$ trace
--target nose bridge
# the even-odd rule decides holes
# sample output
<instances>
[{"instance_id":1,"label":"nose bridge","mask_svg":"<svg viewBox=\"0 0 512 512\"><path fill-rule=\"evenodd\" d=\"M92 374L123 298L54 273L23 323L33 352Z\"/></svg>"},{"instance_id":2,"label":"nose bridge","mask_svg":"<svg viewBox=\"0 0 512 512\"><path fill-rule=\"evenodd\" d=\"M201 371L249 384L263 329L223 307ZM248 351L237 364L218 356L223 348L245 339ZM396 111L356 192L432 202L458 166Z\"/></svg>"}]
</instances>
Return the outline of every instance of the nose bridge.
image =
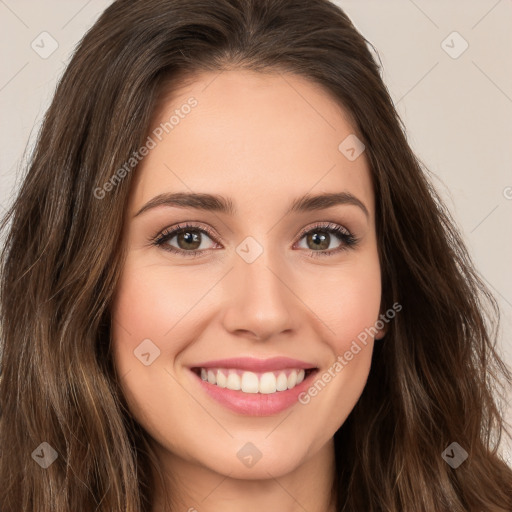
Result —
<instances>
[{"instance_id":1,"label":"nose bridge","mask_svg":"<svg viewBox=\"0 0 512 512\"><path fill-rule=\"evenodd\" d=\"M254 240L246 240L238 246L234 262L234 268L231 274L227 291L229 298L227 299L228 309L225 316L226 326L229 330L239 330L250 331L259 338L265 338L292 327L292 321L293 295L286 285L286 279L287 273L277 252Z\"/></svg>"},{"instance_id":2,"label":"nose bridge","mask_svg":"<svg viewBox=\"0 0 512 512\"><path fill-rule=\"evenodd\" d=\"M289 299L289 292L283 282L283 279L287 274L277 252L272 250L267 245L253 261L242 258L241 256L235 265L235 272L241 284L242 300L244 299L243 295L246 295L247 299L253 301L257 301L255 305L261 302L261 306L268 304L269 307L278 308L284 305ZM251 247L251 251L256 250Z\"/></svg>"},{"instance_id":3,"label":"nose bridge","mask_svg":"<svg viewBox=\"0 0 512 512\"><path fill-rule=\"evenodd\" d=\"M276 258L269 257L269 251L265 251L262 255L257 258L254 262L248 263L244 261L237 262L237 273L241 283L245 294L253 299L263 298L267 301L276 301L279 297L279 303L286 299L285 294L283 289L284 285L281 279L277 278L280 272L284 278L285 272L281 265L276 264Z\"/></svg>"}]
</instances>

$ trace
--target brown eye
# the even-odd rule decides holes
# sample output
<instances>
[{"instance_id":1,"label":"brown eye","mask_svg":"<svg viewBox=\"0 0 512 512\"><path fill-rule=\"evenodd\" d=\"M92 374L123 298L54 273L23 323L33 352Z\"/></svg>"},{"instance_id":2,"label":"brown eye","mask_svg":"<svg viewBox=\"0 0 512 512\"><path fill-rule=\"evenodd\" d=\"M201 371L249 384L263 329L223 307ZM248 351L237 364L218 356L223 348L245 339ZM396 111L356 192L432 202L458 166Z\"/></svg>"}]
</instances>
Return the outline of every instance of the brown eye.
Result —
<instances>
[{"instance_id":1,"label":"brown eye","mask_svg":"<svg viewBox=\"0 0 512 512\"><path fill-rule=\"evenodd\" d=\"M215 246L214 235L205 228L187 224L185 225L179 225L171 229L164 230L152 243L157 246L167 251L184 256L199 256L216 247L206 246L208 238ZM299 248L304 248L309 250L311 256L330 256L351 248L357 244L358 240L344 227L333 223L328 223L324 225L320 225L303 232L299 240L306 239L306 247L299 245ZM336 237L339 242L337 246L329 248Z\"/></svg>"},{"instance_id":2,"label":"brown eye","mask_svg":"<svg viewBox=\"0 0 512 512\"><path fill-rule=\"evenodd\" d=\"M305 240L305 247L299 243L299 248L309 249L312 256L328 256L337 254L341 251L350 249L356 245L358 240L344 227L333 223L317 226L303 232L300 241ZM337 238L339 242L336 246L330 247L332 242Z\"/></svg>"},{"instance_id":3,"label":"brown eye","mask_svg":"<svg viewBox=\"0 0 512 512\"><path fill-rule=\"evenodd\" d=\"M175 235L179 248L185 250L197 250L201 244L201 235L198 230L184 230Z\"/></svg>"},{"instance_id":4,"label":"brown eye","mask_svg":"<svg viewBox=\"0 0 512 512\"><path fill-rule=\"evenodd\" d=\"M313 249L326 250L329 248L330 242L330 238L331 238L330 234L325 231L319 230L315 230L306 235L307 244L309 248Z\"/></svg>"},{"instance_id":5,"label":"brown eye","mask_svg":"<svg viewBox=\"0 0 512 512\"><path fill-rule=\"evenodd\" d=\"M205 253L213 247L208 245L206 240L210 239L213 243L213 237L206 229L190 225L180 225L175 228L164 230L153 243L167 251L186 256L196 256L201 253Z\"/></svg>"}]
</instances>

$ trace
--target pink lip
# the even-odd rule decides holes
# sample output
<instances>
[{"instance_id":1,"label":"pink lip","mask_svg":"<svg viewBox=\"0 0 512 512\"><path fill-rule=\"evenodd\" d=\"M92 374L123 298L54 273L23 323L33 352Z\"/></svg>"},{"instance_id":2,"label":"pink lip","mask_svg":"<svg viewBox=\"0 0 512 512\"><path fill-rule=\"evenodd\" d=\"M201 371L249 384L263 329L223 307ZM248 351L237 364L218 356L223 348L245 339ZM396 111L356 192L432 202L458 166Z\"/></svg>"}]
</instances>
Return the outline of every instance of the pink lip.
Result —
<instances>
[{"instance_id":1,"label":"pink lip","mask_svg":"<svg viewBox=\"0 0 512 512\"><path fill-rule=\"evenodd\" d=\"M202 380L200 376L191 369L190 373L192 377L209 396L227 408L237 413L252 416L269 416L280 412L290 407L298 402L299 395L304 392L310 387L313 376L319 371L316 370L307 375L303 381L298 385L291 389L271 394L249 393L245 393L224 388L218 386ZM233 360L209 362L211 366L223 366L217 363L228 361L232 362ZM288 366L290 359L285 365Z\"/></svg>"},{"instance_id":2,"label":"pink lip","mask_svg":"<svg viewBox=\"0 0 512 512\"><path fill-rule=\"evenodd\" d=\"M275 357L267 359L259 359L248 357L241 357L237 358L222 359L195 364L189 368L209 368L213 367L217 368L238 369L248 371L258 372L275 371L292 368L301 369L309 369L316 368L315 364L310 363L286 357Z\"/></svg>"}]
</instances>

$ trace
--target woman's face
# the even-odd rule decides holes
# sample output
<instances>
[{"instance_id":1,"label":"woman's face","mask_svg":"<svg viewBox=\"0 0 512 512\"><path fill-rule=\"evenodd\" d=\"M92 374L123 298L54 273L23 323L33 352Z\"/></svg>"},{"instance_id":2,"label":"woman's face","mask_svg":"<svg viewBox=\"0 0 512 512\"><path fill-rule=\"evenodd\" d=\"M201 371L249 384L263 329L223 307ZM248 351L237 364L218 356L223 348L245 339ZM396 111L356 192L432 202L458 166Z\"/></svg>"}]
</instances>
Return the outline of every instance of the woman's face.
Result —
<instances>
[{"instance_id":1,"label":"woman's face","mask_svg":"<svg viewBox=\"0 0 512 512\"><path fill-rule=\"evenodd\" d=\"M175 462L183 461L235 478L266 478L291 472L325 449L358 400L368 376L374 339L366 334L379 318L381 280L375 229L374 201L368 163L343 110L318 86L296 75L260 74L244 71L198 74L194 83L179 88L157 113L147 144L147 153L138 166L127 211L124 240L128 252L113 306L113 338L115 365L132 414L152 438L162 455ZM338 194L338 201L297 200L323 194ZM194 200L191 194L209 194L217 198ZM192 226L173 235L173 230L186 224ZM173 204L170 194L182 194Z\"/></svg>"}]
</instances>

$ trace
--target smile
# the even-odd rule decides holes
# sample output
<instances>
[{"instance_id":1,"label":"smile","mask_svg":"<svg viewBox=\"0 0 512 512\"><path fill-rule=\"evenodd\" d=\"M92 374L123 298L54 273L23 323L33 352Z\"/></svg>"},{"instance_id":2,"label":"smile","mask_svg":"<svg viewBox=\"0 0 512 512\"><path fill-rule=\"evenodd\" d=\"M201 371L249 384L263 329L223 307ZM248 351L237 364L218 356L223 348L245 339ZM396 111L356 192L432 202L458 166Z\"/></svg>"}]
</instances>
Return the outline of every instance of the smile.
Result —
<instances>
[{"instance_id":1,"label":"smile","mask_svg":"<svg viewBox=\"0 0 512 512\"><path fill-rule=\"evenodd\" d=\"M302 382L315 369L287 369L271 372L259 372L245 371L238 369L214 368L193 368L192 370L204 381L206 381L221 388L248 393L272 394L278 392L286 391L294 388Z\"/></svg>"},{"instance_id":2,"label":"smile","mask_svg":"<svg viewBox=\"0 0 512 512\"><path fill-rule=\"evenodd\" d=\"M310 363L289 358L279 357L263 360L242 357L200 363L189 367L189 373L192 377L192 388L196 388L198 394L204 394L210 399L226 408L239 414L253 416L267 416L276 414L296 404L300 394L308 389L319 368Z\"/></svg>"}]
</instances>

